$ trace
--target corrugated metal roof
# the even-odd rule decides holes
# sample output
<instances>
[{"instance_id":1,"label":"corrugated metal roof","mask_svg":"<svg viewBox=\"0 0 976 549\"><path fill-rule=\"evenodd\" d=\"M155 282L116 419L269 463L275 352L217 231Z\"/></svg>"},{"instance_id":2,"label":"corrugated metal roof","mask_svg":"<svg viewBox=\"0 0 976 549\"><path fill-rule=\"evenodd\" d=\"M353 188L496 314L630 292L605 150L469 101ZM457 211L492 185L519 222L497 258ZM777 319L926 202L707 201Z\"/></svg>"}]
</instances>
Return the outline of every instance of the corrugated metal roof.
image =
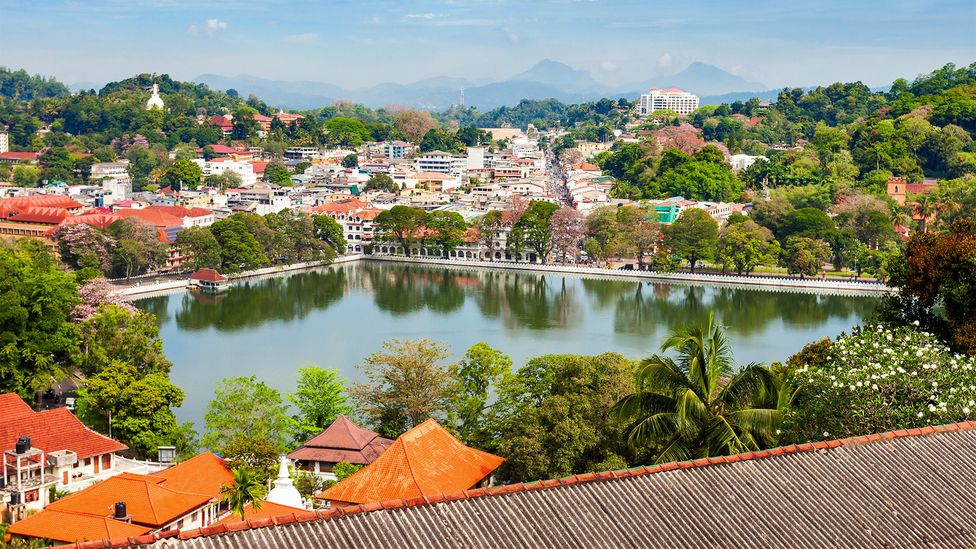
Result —
<instances>
[{"instance_id":1,"label":"corrugated metal roof","mask_svg":"<svg viewBox=\"0 0 976 549\"><path fill-rule=\"evenodd\" d=\"M972 520L976 502L976 422L774 449L769 451L608 473L580 475L566 479L334 510L257 520L193 532L157 534L153 547L197 549L303 547L353 548L357 547L422 548L457 547L515 548L572 547L586 548L659 547L972 547L976 542L976 527ZM131 542L152 542L153 536L131 538Z\"/></svg>"}]
</instances>

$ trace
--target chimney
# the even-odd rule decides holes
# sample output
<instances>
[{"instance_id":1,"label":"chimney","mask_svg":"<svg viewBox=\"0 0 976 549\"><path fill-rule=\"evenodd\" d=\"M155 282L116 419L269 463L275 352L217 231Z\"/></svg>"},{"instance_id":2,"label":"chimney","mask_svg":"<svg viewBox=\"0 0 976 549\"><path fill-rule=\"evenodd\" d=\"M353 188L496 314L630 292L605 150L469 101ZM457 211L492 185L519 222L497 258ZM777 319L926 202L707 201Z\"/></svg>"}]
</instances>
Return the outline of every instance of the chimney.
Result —
<instances>
[{"instance_id":1,"label":"chimney","mask_svg":"<svg viewBox=\"0 0 976 549\"><path fill-rule=\"evenodd\" d=\"M31 449L31 440L30 436L23 435L18 438L16 445L15 452L18 454L23 454Z\"/></svg>"}]
</instances>

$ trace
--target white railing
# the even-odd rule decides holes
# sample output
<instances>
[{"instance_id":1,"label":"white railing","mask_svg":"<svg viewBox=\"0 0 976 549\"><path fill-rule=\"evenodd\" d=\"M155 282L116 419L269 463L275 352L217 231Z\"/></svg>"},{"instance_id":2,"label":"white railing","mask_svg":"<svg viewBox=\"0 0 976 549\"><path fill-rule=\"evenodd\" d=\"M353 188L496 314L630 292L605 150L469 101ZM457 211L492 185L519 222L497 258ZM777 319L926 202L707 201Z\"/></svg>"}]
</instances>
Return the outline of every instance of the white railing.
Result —
<instances>
[{"instance_id":1,"label":"white railing","mask_svg":"<svg viewBox=\"0 0 976 549\"><path fill-rule=\"evenodd\" d=\"M842 280L815 278L800 278L760 275L746 275L678 272L674 273L632 270L626 270L587 266L517 262L506 260L489 261L461 258L438 258L395 255L374 254L364 258L371 260L427 264L465 266L541 272L549 272L606 276L666 281L759 286L787 288L800 288L868 292L887 292L893 290L887 285L877 282Z\"/></svg>"}]
</instances>

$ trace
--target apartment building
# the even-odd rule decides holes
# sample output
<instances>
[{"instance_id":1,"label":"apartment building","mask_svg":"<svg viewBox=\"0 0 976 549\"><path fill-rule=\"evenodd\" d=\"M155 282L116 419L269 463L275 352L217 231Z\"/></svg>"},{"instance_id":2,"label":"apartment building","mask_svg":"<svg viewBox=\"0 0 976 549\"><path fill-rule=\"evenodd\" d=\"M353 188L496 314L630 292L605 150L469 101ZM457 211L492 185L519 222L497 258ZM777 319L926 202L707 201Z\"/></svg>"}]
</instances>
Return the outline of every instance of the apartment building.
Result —
<instances>
[{"instance_id":1,"label":"apartment building","mask_svg":"<svg viewBox=\"0 0 976 549\"><path fill-rule=\"evenodd\" d=\"M646 116L658 110L670 110L675 112L680 115L688 115L698 108L700 104L700 100L698 96L677 88L671 88L663 90L655 88L651 88L647 93L641 95L638 106L638 114L642 116Z\"/></svg>"}]
</instances>

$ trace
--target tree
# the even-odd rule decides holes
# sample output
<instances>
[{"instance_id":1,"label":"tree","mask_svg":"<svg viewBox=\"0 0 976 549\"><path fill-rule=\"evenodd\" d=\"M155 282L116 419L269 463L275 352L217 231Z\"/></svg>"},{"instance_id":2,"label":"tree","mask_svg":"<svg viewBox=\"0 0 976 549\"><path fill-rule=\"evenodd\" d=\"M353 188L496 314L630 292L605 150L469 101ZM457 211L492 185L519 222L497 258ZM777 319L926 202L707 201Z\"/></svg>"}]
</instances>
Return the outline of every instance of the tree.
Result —
<instances>
[{"instance_id":1,"label":"tree","mask_svg":"<svg viewBox=\"0 0 976 549\"><path fill-rule=\"evenodd\" d=\"M220 490L222 503L227 505L231 512L240 516L241 520L245 520L245 507L250 503L253 509L257 510L261 508L263 499L266 494L265 484L256 477L253 471L246 467L232 468L233 484L221 486Z\"/></svg>"},{"instance_id":2,"label":"tree","mask_svg":"<svg viewBox=\"0 0 976 549\"><path fill-rule=\"evenodd\" d=\"M386 240L398 242L403 248L406 255L410 257L412 248L418 239L420 230L427 221L427 212L420 208L398 205L377 215L374 221L375 230L380 233L381 237Z\"/></svg>"},{"instance_id":3,"label":"tree","mask_svg":"<svg viewBox=\"0 0 976 549\"><path fill-rule=\"evenodd\" d=\"M515 224L509 235L510 252L518 253L527 247L536 253L539 261L545 264L552 250L552 240L551 219L553 215L559 208L556 204L540 201L530 201L528 206Z\"/></svg>"},{"instance_id":4,"label":"tree","mask_svg":"<svg viewBox=\"0 0 976 549\"><path fill-rule=\"evenodd\" d=\"M217 383L213 400L209 403L204 417L207 429L202 440L203 444L218 453L227 454L235 439L249 438L266 441L279 451L284 451L287 447L291 419L287 413L287 408L279 392L260 381L255 376L226 378Z\"/></svg>"},{"instance_id":5,"label":"tree","mask_svg":"<svg viewBox=\"0 0 976 549\"><path fill-rule=\"evenodd\" d=\"M653 255L661 242L662 233L656 212L652 211L646 211L638 207L629 205L617 209L616 218L619 229L614 248L619 252L623 251L634 256L637 260L639 269L643 270L646 263L645 259Z\"/></svg>"},{"instance_id":6,"label":"tree","mask_svg":"<svg viewBox=\"0 0 976 549\"><path fill-rule=\"evenodd\" d=\"M976 355L976 223L969 220L956 221L945 233L916 233L911 236L903 254L891 263L889 285L900 290L885 298L881 310L881 317L890 324L899 325L915 324L949 342L957 352Z\"/></svg>"},{"instance_id":7,"label":"tree","mask_svg":"<svg viewBox=\"0 0 976 549\"><path fill-rule=\"evenodd\" d=\"M112 363L123 362L134 367L141 377L155 373L168 375L171 365L164 355L163 346L155 316L149 313L109 303L104 303L98 307L94 315L78 324L79 344L76 351L72 353L72 363L87 375L95 375Z\"/></svg>"},{"instance_id":8,"label":"tree","mask_svg":"<svg viewBox=\"0 0 976 549\"><path fill-rule=\"evenodd\" d=\"M354 383L348 391L359 411L377 432L388 438L395 438L407 430L432 417L443 423L450 417L449 408L455 393L451 373L441 362L448 357L443 346L425 339L415 341L394 339L384 343L383 350L372 354L359 366L367 380L365 383Z\"/></svg>"},{"instance_id":9,"label":"tree","mask_svg":"<svg viewBox=\"0 0 976 549\"><path fill-rule=\"evenodd\" d=\"M448 256L449 252L455 249L464 242L465 233L467 228L467 224L459 213L452 211L444 211L436 210L428 214L425 227L434 233L428 240L444 257Z\"/></svg>"},{"instance_id":10,"label":"tree","mask_svg":"<svg viewBox=\"0 0 976 549\"><path fill-rule=\"evenodd\" d=\"M374 190L379 190L387 192L397 192L398 187L394 180L386 173L376 173L371 176L364 188L365 191Z\"/></svg>"},{"instance_id":11,"label":"tree","mask_svg":"<svg viewBox=\"0 0 976 549\"><path fill-rule=\"evenodd\" d=\"M110 256L109 251L114 243L105 233L85 223L76 223L74 224L60 225L52 232L51 237L57 246L62 261L71 268L80 269L83 262L95 263L100 273L107 274L110 269Z\"/></svg>"},{"instance_id":12,"label":"tree","mask_svg":"<svg viewBox=\"0 0 976 549\"><path fill-rule=\"evenodd\" d=\"M777 430L782 418L779 399L779 383L768 368L752 363L736 371L731 350L721 327L716 325L712 314L705 326L681 328L672 332L660 346L663 353L674 351L677 357L655 354L641 361L635 372L636 391L619 400L613 407L613 416L627 424L626 433L632 444L648 444L655 448L655 462L680 461L760 450L774 445L777 441Z\"/></svg>"},{"instance_id":13,"label":"tree","mask_svg":"<svg viewBox=\"0 0 976 549\"><path fill-rule=\"evenodd\" d=\"M354 153L347 155L342 159L341 165L346 168L356 168L359 163L358 156Z\"/></svg>"},{"instance_id":14,"label":"tree","mask_svg":"<svg viewBox=\"0 0 976 549\"><path fill-rule=\"evenodd\" d=\"M336 477L338 482L342 481L361 469L362 469L363 465L357 465L346 462L337 462L332 468L332 472Z\"/></svg>"},{"instance_id":15,"label":"tree","mask_svg":"<svg viewBox=\"0 0 976 549\"><path fill-rule=\"evenodd\" d=\"M508 356L483 342L479 342L470 348L459 363L455 366L453 374L457 382L457 389L454 396L458 419L457 430L458 438L467 445L485 447L489 442L489 433L486 415L490 391L497 391L499 384L511 374L512 361Z\"/></svg>"},{"instance_id":16,"label":"tree","mask_svg":"<svg viewBox=\"0 0 976 549\"><path fill-rule=\"evenodd\" d=\"M551 229L552 247L556 262L575 262L578 257L583 236L583 218L576 209L567 206L559 209L553 213L550 221Z\"/></svg>"},{"instance_id":17,"label":"tree","mask_svg":"<svg viewBox=\"0 0 976 549\"><path fill-rule=\"evenodd\" d=\"M565 355L547 355L535 358L500 383L497 400L490 411L488 449L506 457L506 461L495 474L505 482L517 482L560 477L587 472L622 468L628 465L632 453L627 446L621 426L609 416L610 407L625 395L633 391L632 362L619 354L607 353L595 356Z\"/></svg>"},{"instance_id":18,"label":"tree","mask_svg":"<svg viewBox=\"0 0 976 549\"><path fill-rule=\"evenodd\" d=\"M503 216L501 211L497 210L490 210L475 221L475 225L478 231L479 242L483 248L493 251L495 247L495 241L501 232L503 225ZM488 259L494 260L494 253L488 253Z\"/></svg>"},{"instance_id":19,"label":"tree","mask_svg":"<svg viewBox=\"0 0 976 549\"><path fill-rule=\"evenodd\" d=\"M312 216L313 229L315 237L322 241L327 245L326 252L326 257L331 261L338 255L345 253L347 246L347 242L344 237L344 228L338 222L329 216L326 215Z\"/></svg>"},{"instance_id":20,"label":"tree","mask_svg":"<svg viewBox=\"0 0 976 549\"><path fill-rule=\"evenodd\" d=\"M219 244L221 256L221 271L225 273L235 273L245 270L260 268L270 263L261 245L255 237L248 229L245 216L241 214L233 214L228 218L216 221L208 228Z\"/></svg>"},{"instance_id":21,"label":"tree","mask_svg":"<svg viewBox=\"0 0 976 549\"><path fill-rule=\"evenodd\" d=\"M804 276L816 276L821 270L825 262L830 258L831 252L829 245L822 240L803 237L791 236L787 240L780 262L787 268L789 273Z\"/></svg>"},{"instance_id":22,"label":"tree","mask_svg":"<svg viewBox=\"0 0 976 549\"><path fill-rule=\"evenodd\" d=\"M79 412L85 422L127 444L137 457L144 459L155 456L158 446L174 444L182 434L171 408L181 406L184 398L183 390L172 384L165 373L156 372L143 375L131 364L118 359L107 364L95 375L88 378L87 383L80 395Z\"/></svg>"},{"instance_id":23,"label":"tree","mask_svg":"<svg viewBox=\"0 0 976 549\"><path fill-rule=\"evenodd\" d=\"M175 161L168 169L165 177L167 182L171 185L174 190L188 189L195 190L199 184L202 176L202 170L200 166L190 160L181 159Z\"/></svg>"},{"instance_id":24,"label":"tree","mask_svg":"<svg viewBox=\"0 0 976 549\"><path fill-rule=\"evenodd\" d=\"M363 122L357 119L339 116L332 118L325 123L325 128L329 143L336 145L347 147L359 147L363 142L371 139L371 133L364 124Z\"/></svg>"},{"instance_id":25,"label":"tree","mask_svg":"<svg viewBox=\"0 0 976 549\"><path fill-rule=\"evenodd\" d=\"M208 227L192 227L181 230L177 235L175 241L176 246L182 249L188 257L181 264L187 271L195 271L202 268L221 269L221 246Z\"/></svg>"},{"instance_id":26,"label":"tree","mask_svg":"<svg viewBox=\"0 0 976 549\"><path fill-rule=\"evenodd\" d=\"M787 411L783 426L784 443L799 443L955 423L972 419L976 411L976 388L971 375L976 366L974 357L955 354L935 335L914 326L886 326L878 324L855 328L850 335L842 335L818 353L815 361L796 361L789 373L791 383L800 389Z\"/></svg>"},{"instance_id":27,"label":"tree","mask_svg":"<svg viewBox=\"0 0 976 549\"><path fill-rule=\"evenodd\" d=\"M112 272L115 276L128 278L132 276L139 275L155 270L165 265L168 255L168 243L161 242L159 230L154 226L144 222L137 218L129 217L112 223L108 228L108 233L115 239L115 244L111 251Z\"/></svg>"},{"instance_id":28,"label":"tree","mask_svg":"<svg viewBox=\"0 0 976 549\"><path fill-rule=\"evenodd\" d=\"M732 267L738 274L751 273L756 266L774 264L779 254L779 245L770 230L759 225L751 219L746 219L740 223L728 224L721 229L718 238L717 260L723 264L723 270Z\"/></svg>"},{"instance_id":29,"label":"tree","mask_svg":"<svg viewBox=\"0 0 976 549\"><path fill-rule=\"evenodd\" d=\"M620 230L620 226L617 219L618 211L614 206L601 206L594 209L587 218L585 231L588 238L594 240L587 252L593 260L611 257L616 252Z\"/></svg>"},{"instance_id":30,"label":"tree","mask_svg":"<svg viewBox=\"0 0 976 549\"><path fill-rule=\"evenodd\" d=\"M281 161L275 161L268 164L265 169L263 180L266 182L281 186L292 186L291 174Z\"/></svg>"},{"instance_id":31,"label":"tree","mask_svg":"<svg viewBox=\"0 0 976 549\"><path fill-rule=\"evenodd\" d=\"M32 188L36 187L38 182L40 179L40 172L35 166L26 166L18 165L13 167L12 176L12 182L16 187Z\"/></svg>"},{"instance_id":32,"label":"tree","mask_svg":"<svg viewBox=\"0 0 976 549\"><path fill-rule=\"evenodd\" d=\"M406 110L398 115L394 121L394 125L398 131L410 141L418 144L427 132L438 127L438 123L429 112L416 110Z\"/></svg>"},{"instance_id":33,"label":"tree","mask_svg":"<svg viewBox=\"0 0 976 549\"><path fill-rule=\"evenodd\" d=\"M14 392L32 400L36 391L45 389L66 374L65 364L76 343L77 333L75 325L70 322L70 315L75 306L80 302L73 277L59 269L49 249L42 242L24 238L12 246L0 245L0 350L0 392Z\"/></svg>"},{"instance_id":34,"label":"tree","mask_svg":"<svg viewBox=\"0 0 976 549\"><path fill-rule=\"evenodd\" d=\"M684 210L675 222L665 229L666 243L674 254L689 262L692 273L698 261L707 261L712 260L717 246L718 230L718 224L705 210L698 208Z\"/></svg>"},{"instance_id":35,"label":"tree","mask_svg":"<svg viewBox=\"0 0 976 549\"><path fill-rule=\"evenodd\" d=\"M350 413L351 408L346 405L345 380L339 377L336 370L311 366L299 369L299 378L295 393L288 395L287 400L299 411L294 417L296 442L301 443L320 432L333 422L337 416Z\"/></svg>"}]
</instances>

